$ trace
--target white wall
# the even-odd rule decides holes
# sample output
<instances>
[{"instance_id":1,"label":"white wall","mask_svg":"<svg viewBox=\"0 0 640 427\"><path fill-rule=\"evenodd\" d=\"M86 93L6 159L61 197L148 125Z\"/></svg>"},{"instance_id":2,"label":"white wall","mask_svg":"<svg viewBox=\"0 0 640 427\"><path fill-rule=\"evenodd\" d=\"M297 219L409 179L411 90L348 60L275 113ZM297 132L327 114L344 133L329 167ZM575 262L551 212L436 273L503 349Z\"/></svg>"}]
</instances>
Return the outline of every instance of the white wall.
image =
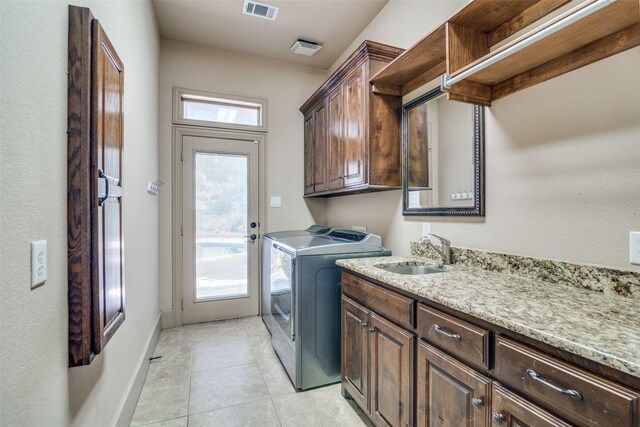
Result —
<instances>
[{"instance_id":1,"label":"white wall","mask_svg":"<svg viewBox=\"0 0 640 427\"><path fill-rule=\"evenodd\" d=\"M370 40L406 49L439 26L449 17L466 4L469 0L390 0L387 4L335 62L330 68L330 72L335 71L364 40Z\"/></svg>"},{"instance_id":2,"label":"white wall","mask_svg":"<svg viewBox=\"0 0 640 427\"><path fill-rule=\"evenodd\" d=\"M160 195L160 261L161 309L169 314L172 308L171 240L172 90L174 86L226 94L267 99L267 107L266 194L261 195L268 201L270 196L282 196L282 208L266 208L266 224L262 224L262 232L304 228L315 222L326 223L326 203L324 199L303 199L303 118L299 108L327 77L326 70L296 65L290 63L162 39L160 61L159 123L159 145L160 177L166 183Z\"/></svg>"},{"instance_id":3,"label":"white wall","mask_svg":"<svg viewBox=\"0 0 640 427\"><path fill-rule=\"evenodd\" d=\"M432 222L432 232L450 238L454 246L491 250L522 255L640 270L628 263L628 231L640 229L640 102L640 81L632 70L640 69L640 48L635 48L497 101L486 112L486 218L473 219L428 217L406 218L401 215L401 197L399 191L330 199L328 203L328 223L340 226L363 224L383 236L385 244L397 254L409 254L409 242L421 236L421 222ZM349 49L365 38L406 48L434 27L434 19L441 23L446 17L440 1L419 2L391 0Z\"/></svg>"},{"instance_id":4,"label":"white wall","mask_svg":"<svg viewBox=\"0 0 640 427\"><path fill-rule=\"evenodd\" d=\"M1 426L105 426L111 424L158 318L158 240L157 199L146 193L146 181L157 178L157 77L159 40L152 8L149 1L79 1L75 4L89 6L103 26L125 65L125 123L124 176L127 183L123 222L125 246L126 320L102 353L87 367L68 368L67 319L67 190L67 37L68 17L66 1L1 1L1 139L0 158L2 187L0 211L1 313ZM48 240L48 282L42 287L30 290L29 242L38 239Z\"/></svg>"}]
</instances>

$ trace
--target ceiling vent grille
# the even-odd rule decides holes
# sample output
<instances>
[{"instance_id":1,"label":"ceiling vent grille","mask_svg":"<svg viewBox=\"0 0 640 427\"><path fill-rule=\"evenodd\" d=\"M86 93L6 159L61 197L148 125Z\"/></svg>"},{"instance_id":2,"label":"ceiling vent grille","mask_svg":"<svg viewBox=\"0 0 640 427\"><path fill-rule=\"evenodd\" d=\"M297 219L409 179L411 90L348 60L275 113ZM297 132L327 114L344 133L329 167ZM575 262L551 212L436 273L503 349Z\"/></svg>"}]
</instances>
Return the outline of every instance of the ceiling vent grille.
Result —
<instances>
[{"instance_id":1,"label":"ceiling vent grille","mask_svg":"<svg viewBox=\"0 0 640 427\"><path fill-rule=\"evenodd\" d=\"M310 56L314 54L323 47L316 43L300 39L298 39L290 48L291 52L301 55Z\"/></svg>"},{"instance_id":2,"label":"ceiling vent grille","mask_svg":"<svg viewBox=\"0 0 640 427\"><path fill-rule=\"evenodd\" d=\"M276 19L279 9L278 7L265 4L249 0L245 0L243 11L244 14L253 16L274 21Z\"/></svg>"}]
</instances>

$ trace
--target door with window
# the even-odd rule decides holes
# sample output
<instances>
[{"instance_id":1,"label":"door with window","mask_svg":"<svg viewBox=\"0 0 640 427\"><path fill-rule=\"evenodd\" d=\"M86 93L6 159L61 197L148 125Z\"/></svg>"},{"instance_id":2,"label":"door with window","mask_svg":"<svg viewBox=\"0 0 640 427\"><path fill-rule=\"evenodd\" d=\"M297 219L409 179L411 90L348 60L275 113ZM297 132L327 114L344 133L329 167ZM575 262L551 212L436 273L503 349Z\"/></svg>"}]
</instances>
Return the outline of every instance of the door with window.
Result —
<instances>
[{"instance_id":1,"label":"door with window","mask_svg":"<svg viewBox=\"0 0 640 427\"><path fill-rule=\"evenodd\" d=\"M217 137L215 131L200 131L196 135L185 133L180 136L182 152L182 288L183 320L185 324L237 317L257 315L259 310L258 282L259 278L258 203L258 164L259 149L257 141L251 138Z\"/></svg>"}]
</instances>

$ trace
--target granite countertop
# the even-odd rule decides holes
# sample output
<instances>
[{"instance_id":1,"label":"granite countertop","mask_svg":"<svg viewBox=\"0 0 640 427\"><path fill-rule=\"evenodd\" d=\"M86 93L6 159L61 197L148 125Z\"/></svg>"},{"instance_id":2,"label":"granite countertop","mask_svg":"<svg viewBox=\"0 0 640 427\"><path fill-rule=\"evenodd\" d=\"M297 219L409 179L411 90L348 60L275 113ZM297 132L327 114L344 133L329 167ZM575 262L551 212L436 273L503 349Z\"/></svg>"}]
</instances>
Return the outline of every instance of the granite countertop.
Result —
<instances>
[{"instance_id":1,"label":"granite countertop","mask_svg":"<svg viewBox=\"0 0 640 427\"><path fill-rule=\"evenodd\" d=\"M426 258L393 256L387 257L337 260L338 265L389 285L518 333L640 378L640 304L638 300L606 295L596 292L520 276L510 273L489 271L481 268L456 265L445 265L445 272L426 275L404 275L388 272L378 267L394 265L436 264Z\"/></svg>"}]
</instances>

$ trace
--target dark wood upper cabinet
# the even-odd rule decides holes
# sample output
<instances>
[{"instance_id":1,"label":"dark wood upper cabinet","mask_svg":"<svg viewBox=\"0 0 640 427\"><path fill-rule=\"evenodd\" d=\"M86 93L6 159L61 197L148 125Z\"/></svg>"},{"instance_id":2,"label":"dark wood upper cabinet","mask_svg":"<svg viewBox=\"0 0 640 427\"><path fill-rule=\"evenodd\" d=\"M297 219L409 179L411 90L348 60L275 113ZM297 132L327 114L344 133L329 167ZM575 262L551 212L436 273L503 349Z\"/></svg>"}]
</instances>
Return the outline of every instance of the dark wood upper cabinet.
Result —
<instances>
[{"instance_id":1,"label":"dark wood upper cabinet","mask_svg":"<svg viewBox=\"0 0 640 427\"><path fill-rule=\"evenodd\" d=\"M344 187L344 171L345 167L343 159L344 153L344 130L343 109L344 99L343 84L334 89L328 98L329 118L328 151L328 176L329 190L339 189Z\"/></svg>"},{"instance_id":2,"label":"dark wood upper cabinet","mask_svg":"<svg viewBox=\"0 0 640 427\"><path fill-rule=\"evenodd\" d=\"M69 6L68 139L68 240L69 366L88 365L102 350L124 320L124 253L122 229L122 206L123 192L122 169L123 145L123 107L124 69L123 64L100 24L92 15L89 9Z\"/></svg>"},{"instance_id":3,"label":"dark wood upper cabinet","mask_svg":"<svg viewBox=\"0 0 640 427\"><path fill-rule=\"evenodd\" d=\"M345 186L349 186L363 184L366 180L364 167L365 163L365 135L366 119L364 109L364 93L368 85L364 80L364 66L361 66L348 75L345 82L345 119L346 133L344 153L345 181Z\"/></svg>"},{"instance_id":4,"label":"dark wood upper cabinet","mask_svg":"<svg viewBox=\"0 0 640 427\"><path fill-rule=\"evenodd\" d=\"M314 193L314 135L313 116L313 112L311 112L305 117L304 126L304 138L305 142L304 149L304 194Z\"/></svg>"},{"instance_id":5,"label":"dark wood upper cabinet","mask_svg":"<svg viewBox=\"0 0 640 427\"><path fill-rule=\"evenodd\" d=\"M328 189L327 174L328 129L328 110L327 105L329 101L325 100L315 108L313 114L313 152L314 166L313 170L314 182L314 192L325 191Z\"/></svg>"},{"instance_id":6,"label":"dark wood upper cabinet","mask_svg":"<svg viewBox=\"0 0 640 427\"><path fill-rule=\"evenodd\" d=\"M401 49L365 40L345 62L311 97L300 109L305 118L305 154L312 149L323 149L322 154L314 155L314 164L305 160L305 176L323 177L326 181L320 182L315 181L313 191L309 191L308 183L305 179L305 196L328 196L399 188L401 184L401 165L399 140L401 99L395 96L374 94L369 78L401 53ZM315 117L318 109L329 112L320 121ZM315 118L310 124L314 131L307 131L308 118L311 113Z\"/></svg>"}]
</instances>

